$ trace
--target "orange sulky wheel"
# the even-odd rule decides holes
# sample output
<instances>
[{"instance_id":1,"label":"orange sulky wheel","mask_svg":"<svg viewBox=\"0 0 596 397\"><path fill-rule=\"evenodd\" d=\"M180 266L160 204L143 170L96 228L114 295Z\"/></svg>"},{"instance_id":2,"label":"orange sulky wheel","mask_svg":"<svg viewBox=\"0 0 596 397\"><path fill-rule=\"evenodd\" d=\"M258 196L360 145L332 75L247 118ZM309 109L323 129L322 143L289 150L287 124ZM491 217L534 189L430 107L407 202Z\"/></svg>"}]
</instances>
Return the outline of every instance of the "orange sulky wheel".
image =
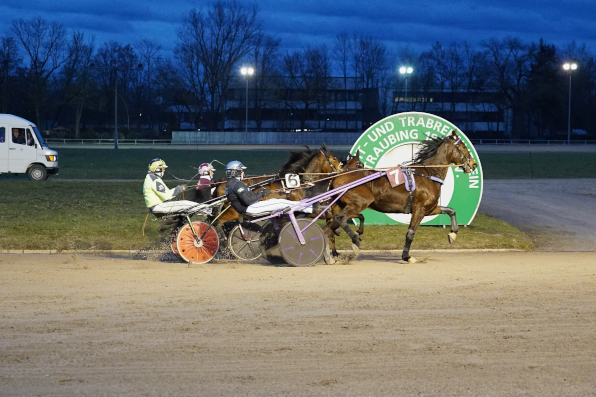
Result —
<instances>
[{"instance_id":1,"label":"orange sulky wheel","mask_svg":"<svg viewBox=\"0 0 596 397\"><path fill-rule=\"evenodd\" d=\"M187 262L199 264L209 262L217 253L219 246L219 239L216 230L204 222L196 221L192 223L198 238L198 241L194 236L192 230L189 224L184 225L178 232L177 239L177 245L178 255Z\"/></svg>"},{"instance_id":2,"label":"orange sulky wheel","mask_svg":"<svg viewBox=\"0 0 596 397\"><path fill-rule=\"evenodd\" d=\"M181 227L177 225L172 231L170 235L170 247L172 251L175 255L180 256L178 251L177 244L177 239L178 233Z\"/></svg>"}]
</instances>

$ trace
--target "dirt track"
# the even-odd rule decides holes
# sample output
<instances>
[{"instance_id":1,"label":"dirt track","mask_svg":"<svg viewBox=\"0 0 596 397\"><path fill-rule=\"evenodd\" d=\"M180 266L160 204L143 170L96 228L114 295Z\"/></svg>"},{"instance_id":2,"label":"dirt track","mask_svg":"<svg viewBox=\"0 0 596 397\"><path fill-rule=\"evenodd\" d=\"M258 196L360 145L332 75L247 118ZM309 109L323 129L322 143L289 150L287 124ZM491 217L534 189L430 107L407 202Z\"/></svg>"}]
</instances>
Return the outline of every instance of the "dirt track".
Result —
<instances>
[{"instance_id":1,"label":"dirt track","mask_svg":"<svg viewBox=\"0 0 596 397\"><path fill-rule=\"evenodd\" d=\"M266 265L225 262L191 266L154 260L67 255L0 255L0 396L106 395L237 395L268 396L291 395L369 396L422 395L596 395L596 253L531 253L433 254L411 266L390 255L362 256L350 265L303 268L279 268Z\"/></svg>"}]
</instances>

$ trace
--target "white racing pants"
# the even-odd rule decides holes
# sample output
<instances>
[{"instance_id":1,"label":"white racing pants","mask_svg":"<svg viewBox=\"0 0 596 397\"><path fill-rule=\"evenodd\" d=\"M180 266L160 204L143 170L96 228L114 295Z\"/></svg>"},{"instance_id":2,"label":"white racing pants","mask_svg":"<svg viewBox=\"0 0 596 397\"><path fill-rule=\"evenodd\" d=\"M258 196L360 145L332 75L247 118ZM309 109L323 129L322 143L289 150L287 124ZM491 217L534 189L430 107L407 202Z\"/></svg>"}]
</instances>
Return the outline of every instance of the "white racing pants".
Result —
<instances>
[{"instance_id":1,"label":"white racing pants","mask_svg":"<svg viewBox=\"0 0 596 397\"><path fill-rule=\"evenodd\" d=\"M247 207L246 213L249 215L267 212L279 211L284 209L288 207L292 207L296 206L298 202L284 199L270 199L268 200L260 201L252 204ZM308 207L300 210L300 212L309 213L313 212L312 206Z\"/></svg>"},{"instance_id":2,"label":"white racing pants","mask_svg":"<svg viewBox=\"0 0 596 397\"><path fill-rule=\"evenodd\" d=\"M195 202L187 200L180 200L176 201L168 201L160 203L153 207L152 213L157 214L161 214L165 215L173 213L176 213L180 211L184 211L193 207L202 205Z\"/></svg>"}]
</instances>

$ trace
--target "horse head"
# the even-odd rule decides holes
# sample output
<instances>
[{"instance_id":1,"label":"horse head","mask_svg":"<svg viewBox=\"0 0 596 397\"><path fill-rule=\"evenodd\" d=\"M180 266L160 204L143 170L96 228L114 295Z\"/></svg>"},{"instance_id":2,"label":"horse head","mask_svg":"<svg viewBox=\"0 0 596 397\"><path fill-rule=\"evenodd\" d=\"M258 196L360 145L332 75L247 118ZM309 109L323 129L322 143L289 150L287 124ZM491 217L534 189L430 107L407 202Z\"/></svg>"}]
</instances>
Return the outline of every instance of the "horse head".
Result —
<instances>
[{"instance_id":1,"label":"horse head","mask_svg":"<svg viewBox=\"0 0 596 397\"><path fill-rule=\"evenodd\" d=\"M360 157L359 150L357 150L357 152L353 155L348 154L346 161L341 167L345 170L359 169L364 168L364 164L360 161Z\"/></svg>"},{"instance_id":2,"label":"horse head","mask_svg":"<svg viewBox=\"0 0 596 397\"><path fill-rule=\"evenodd\" d=\"M467 173L473 172L477 167L477 163L475 162L466 146L461 139L457 134L454 129L448 139L453 143L455 150L452 157L454 157L452 162L457 164L461 164L461 168Z\"/></svg>"},{"instance_id":3,"label":"horse head","mask_svg":"<svg viewBox=\"0 0 596 397\"><path fill-rule=\"evenodd\" d=\"M324 156L326 160L328 167L323 164L323 172L331 173L332 172L342 172L342 163L339 159L333 152L331 149L327 148L326 143L322 142L319 152L318 156Z\"/></svg>"}]
</instances>

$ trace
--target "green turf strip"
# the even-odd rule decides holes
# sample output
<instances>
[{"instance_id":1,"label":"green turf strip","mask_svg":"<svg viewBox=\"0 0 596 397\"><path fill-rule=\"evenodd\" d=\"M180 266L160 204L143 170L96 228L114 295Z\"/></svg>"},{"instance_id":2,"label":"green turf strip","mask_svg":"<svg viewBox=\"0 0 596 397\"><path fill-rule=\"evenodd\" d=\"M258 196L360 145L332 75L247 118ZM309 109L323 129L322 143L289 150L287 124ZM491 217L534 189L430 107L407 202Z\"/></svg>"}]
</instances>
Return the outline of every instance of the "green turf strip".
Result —
<instances>
[{"instance_id":1,"label":"green turf strip","mask_svg":"<svg viewBox=\"0 0 596 397\"><path fill-rule=\"evenodd\" d=\"M46 249L67 250L164 249L167 235L156 232L159 223L150 217L143 236L142 229L147 212L143 201L141 181L129 182L86 182L34 183L26 181L0 181L1 198L0 203L0 249ZM479 214L468 228L461 228L457 242L451 246L447 243L447 229L436 227L420 227L412 248L417 249L444 248L506 248L529 249L532 245L530 240L525 234L501 221ZM402 249L405 237L406 226L366 226L361 249ZM344 234L338 239L338 248L346 250L350 245Z\"/></svg>"}]
</instances>

